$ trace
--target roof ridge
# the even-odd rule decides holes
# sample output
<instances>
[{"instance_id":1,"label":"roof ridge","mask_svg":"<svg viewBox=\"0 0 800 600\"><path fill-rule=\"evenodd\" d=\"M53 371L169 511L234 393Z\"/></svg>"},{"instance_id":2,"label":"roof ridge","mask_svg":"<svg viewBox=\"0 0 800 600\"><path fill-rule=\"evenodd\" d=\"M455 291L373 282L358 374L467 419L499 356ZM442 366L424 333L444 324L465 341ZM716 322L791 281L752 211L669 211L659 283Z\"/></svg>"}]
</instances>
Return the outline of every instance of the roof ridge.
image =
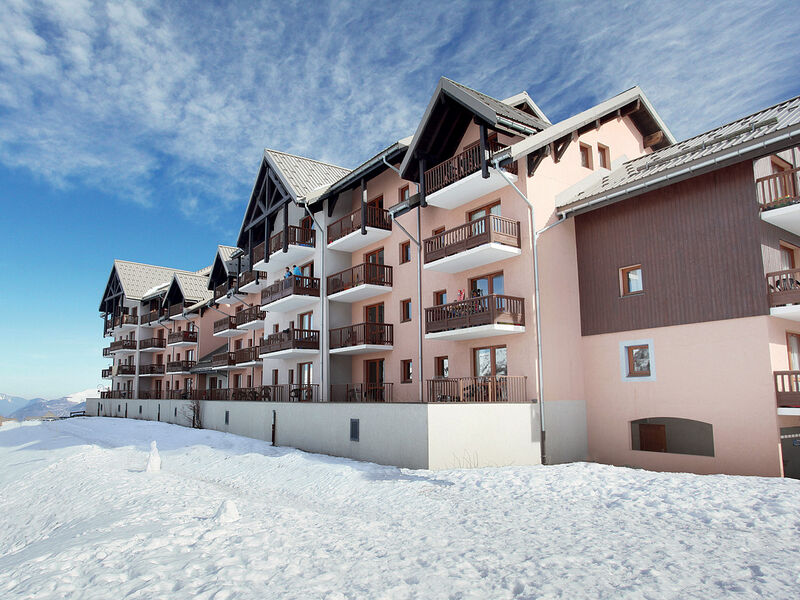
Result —
<instances>
[{"instance_id":1,"label":"roof ridge","mask_svg":"<svg viewBox=\"0 0 800 600\"><path fill-rule=\"evenodd\" d=\"M301 159L306 161L313 162L330 167L337 168L342 170L351 171L351 169L330 163L307 157L303 156L269 148L265 148L264 151L283 155Z\"/></svg>"},{"instance_id":2,"label":"roof ridge","mask_svg":"<svg viewBox=\"0 0 800 600\"><path fill-rule=\"evenodd\" d=\"M168 270L176 272L188 273L190 274L195 272L184 269L178 269L176 268L157 265L152 265L152 264L126 260L122 259L114 259L115 264L118 262L127 264L138 265L152 268Z\"/></svg>"}]
</instances>

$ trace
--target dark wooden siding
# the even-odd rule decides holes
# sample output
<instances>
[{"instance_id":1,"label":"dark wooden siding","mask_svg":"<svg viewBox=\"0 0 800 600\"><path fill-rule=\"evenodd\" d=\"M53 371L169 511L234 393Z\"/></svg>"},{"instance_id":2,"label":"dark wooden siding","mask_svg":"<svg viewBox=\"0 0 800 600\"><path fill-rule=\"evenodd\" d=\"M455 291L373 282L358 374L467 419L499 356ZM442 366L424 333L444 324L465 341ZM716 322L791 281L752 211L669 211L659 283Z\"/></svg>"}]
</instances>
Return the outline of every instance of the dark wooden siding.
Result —
<instances>
[{"instance_id":1,"label":"dark wooden siding","mask_svg":"<svg viewBox=\"0 0 800 600\"><path fill-rule=\"evenodd\" d=\"M596 334L768 314L761 246L765 233L757 210L752 164L747 161L742 163L644 194L576 217L576 237L583 336ZM644 294L620 298L619 268L642 263Z\"/></svg>"},{"instance_id":2,"label":"dark wooden siding","mask_svg":"<svg viewBox=\"0 0 800 600\"><path fill-rule=\"evenodd\" d=\"M766 222L760 220L761 234L762 256L765 273L773 272L781 270L780 247L780 242L787 242L796 246L800 247L800 236L795 235L783 229Z\"/></svg>"}]
</instances>

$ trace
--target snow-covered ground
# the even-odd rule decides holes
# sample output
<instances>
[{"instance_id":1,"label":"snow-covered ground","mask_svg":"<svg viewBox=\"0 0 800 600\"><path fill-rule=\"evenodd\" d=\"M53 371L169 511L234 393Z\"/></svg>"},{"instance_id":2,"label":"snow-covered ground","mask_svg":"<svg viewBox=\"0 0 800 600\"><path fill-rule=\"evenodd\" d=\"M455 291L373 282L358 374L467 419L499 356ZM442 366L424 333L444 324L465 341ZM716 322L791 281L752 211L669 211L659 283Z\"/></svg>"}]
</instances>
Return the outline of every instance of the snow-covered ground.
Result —
<instances>
[{"instance_id":1,"label":"snow-covered ground","mask_svg":"<svg viewBox=\"0 0 800 600\"><path fill-rule=\"evenodd\" d=\"M588 464L437 472L411 471L310 454L218 432L191 430L165 424L121 419L81 418L55 422L2 425L0 437L0 598L168 598L172 599L517 598L797 598L800 588L800 482L790 480L655 473ZM152 440L157 442L161 471L145 472Z\"/></svg>"}]
</instances>

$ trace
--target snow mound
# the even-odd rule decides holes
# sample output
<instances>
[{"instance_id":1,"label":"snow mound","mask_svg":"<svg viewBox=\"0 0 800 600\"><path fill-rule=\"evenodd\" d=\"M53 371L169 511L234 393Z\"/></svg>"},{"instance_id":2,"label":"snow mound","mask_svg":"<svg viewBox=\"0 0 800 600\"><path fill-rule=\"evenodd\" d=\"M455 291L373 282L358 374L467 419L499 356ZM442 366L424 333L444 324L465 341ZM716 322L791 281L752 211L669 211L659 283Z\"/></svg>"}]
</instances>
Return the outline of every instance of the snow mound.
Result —
<instances>
[{"instance_id":1,"label":"snow mound","mask_svg":"<svg viewBox=\"0 0 800 600\"><path fill-rule=\"evenodd\" d=\"M218 524L225 524L234 522L240 519L239 513L235 503L231 500L224 500L219 507L213 519Z\"/></svg>"},{"instance_id":2,"label":"snow mound","mask_svg":"<svg viewBox=\"0 0 800 600\"><path fill-rule=\"evenodd\" d=\"M146 467L145 472L156 472L160 471L161 467L161 460L160 456L158 452L156 441L152 441L150 446L150 450Z\"/></svg>"}]
</instances>

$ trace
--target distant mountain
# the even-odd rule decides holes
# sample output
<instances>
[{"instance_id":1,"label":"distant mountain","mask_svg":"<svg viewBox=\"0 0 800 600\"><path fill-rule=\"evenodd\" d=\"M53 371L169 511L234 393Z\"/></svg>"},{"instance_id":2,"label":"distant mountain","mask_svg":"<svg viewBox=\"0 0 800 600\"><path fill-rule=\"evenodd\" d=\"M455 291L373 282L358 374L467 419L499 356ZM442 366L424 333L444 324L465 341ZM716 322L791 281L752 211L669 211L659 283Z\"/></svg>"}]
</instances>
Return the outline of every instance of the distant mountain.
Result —
<instances>
[{"instance_id":1,"label":"distant mountain","mask_svg":"<svg viewBox=\"0 0 800 600\"><path fill-rule=\"evenodd\" d=\"M42 416L50 412L58 416L66 416L72 411L81 410L85 410L85 404L86 398L99 396L96 388L91 388L83 391L74 393L63 397L51 400L45 400L38 398L31 400L25 405L6 416L20 420L30 417Z\"/></svg>"},{"instance_id":2,"label":"distant mountain","mask_svg":"<svg viewBox=\"0 0 800 600\"><path fill-rule=\"evenodd\" d=\"M30 399L4 394L0 394L0 416L9 417L14 412L28 405L29 403L44 400L40 398Z\"/></svg>"}]
</instances>

